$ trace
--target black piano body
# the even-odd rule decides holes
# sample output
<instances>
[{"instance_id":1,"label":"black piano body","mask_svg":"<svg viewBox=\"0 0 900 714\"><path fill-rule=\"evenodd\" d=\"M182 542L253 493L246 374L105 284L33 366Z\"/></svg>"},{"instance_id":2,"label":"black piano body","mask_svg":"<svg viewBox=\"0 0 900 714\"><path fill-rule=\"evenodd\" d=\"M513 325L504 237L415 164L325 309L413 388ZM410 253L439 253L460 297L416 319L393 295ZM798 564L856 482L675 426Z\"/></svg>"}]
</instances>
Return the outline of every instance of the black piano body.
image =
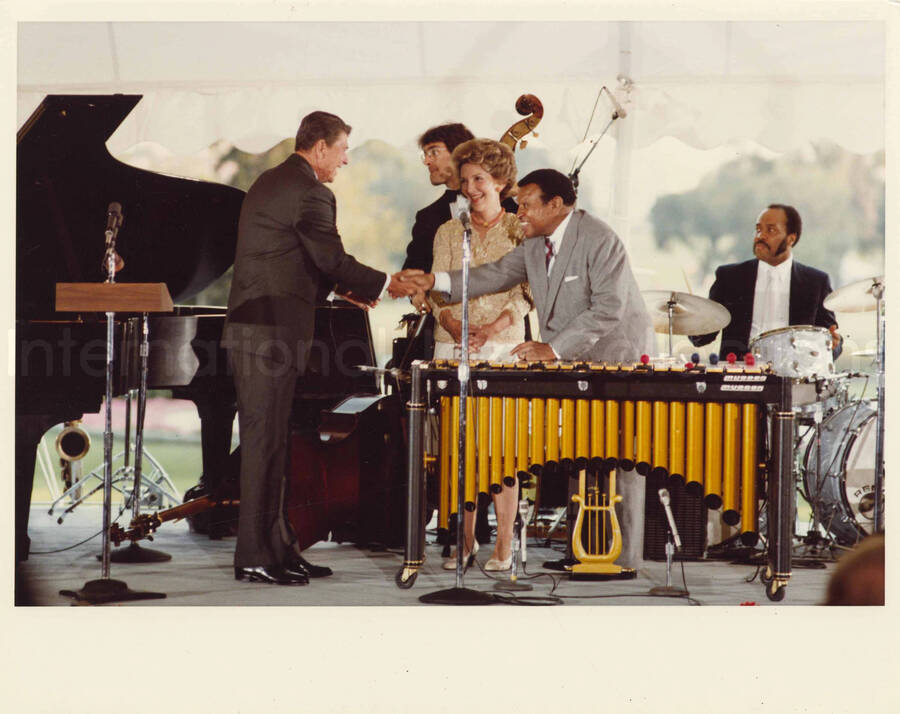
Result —
<instances>
[{"instance_id":1,"label":"black piano body","mask_svg":"<svg viewBox=\"0 0 900 714\"><path fill-rule=\"evenodd\" d=\"M59 282L101 282L107 206L113 201L121 203L124 220L118 234L117 249L126 265L116 278L117 282L164 282L176 304L175 313L150 316L149 389L170 389L174 397L193 400L200 416L203 473L213 478L227 469L235 410L235 396L224 350L219 345L224 319L224 308L176 305L196 295L225 273L233 261L243 191L224 185L167 176L131 167L112 158L104 144L142 97L138 95L49 95L17 134L17 176L15 394L16 560L26 560L30 544L27 531L37 447L44 433L52 426L100 410L105 390L106 317L100 314L62 314L55 311L55 285ZM376 363L367 314L341 301L317 308L316 342L308 374L298 386L295 419L314 423L320 410L355 392L375 390L374 377L353 372L351 365ZM116 315L114 393L119 395L139 385L140 316Z\"/></svg>"}]
</instances>

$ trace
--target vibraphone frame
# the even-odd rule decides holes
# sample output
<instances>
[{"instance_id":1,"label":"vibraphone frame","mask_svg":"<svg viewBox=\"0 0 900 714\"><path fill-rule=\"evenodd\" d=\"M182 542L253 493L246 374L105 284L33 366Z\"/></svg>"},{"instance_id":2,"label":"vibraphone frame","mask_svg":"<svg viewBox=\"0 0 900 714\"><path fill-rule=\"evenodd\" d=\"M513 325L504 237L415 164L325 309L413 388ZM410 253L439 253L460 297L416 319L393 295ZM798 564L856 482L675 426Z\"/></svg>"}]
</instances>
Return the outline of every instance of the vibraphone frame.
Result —
<instances>
[{"instance_id":1,"label":"vibraphone frame","mask_svg":"<svg viewBox=\"0 0 900 714\"><path fill-rule=\"evenodd\" d=\"M767 567L762 578L769 600L782 601L791 573L791 555L794 517L792 445L794 425L791 380L760 368L731 367L659 368L647 365L607 365L591 363L521 363L499 367L473 362L470 369L469 396L640 401L755 403L767 410L770 420L768 451L765 455L768 509L767 524ZM415 361L411 369L411 396L407 406L409 423L407 523L404 563L394 579L399 588L411 588L424 559L425 536L424 505L425 482L424 419L426 409L438 399L460 393L456 364Z\"/></svg>"}]
</instances>

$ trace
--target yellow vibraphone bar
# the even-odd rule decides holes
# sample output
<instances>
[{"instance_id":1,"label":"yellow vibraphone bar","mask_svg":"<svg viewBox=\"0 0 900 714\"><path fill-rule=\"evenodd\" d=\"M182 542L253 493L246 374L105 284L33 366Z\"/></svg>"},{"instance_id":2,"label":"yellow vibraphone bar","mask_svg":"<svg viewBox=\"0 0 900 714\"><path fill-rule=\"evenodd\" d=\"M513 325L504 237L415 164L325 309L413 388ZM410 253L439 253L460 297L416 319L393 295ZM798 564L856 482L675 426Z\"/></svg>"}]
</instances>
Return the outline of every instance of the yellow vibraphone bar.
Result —
<instances>
[{"instance_id":1,"label":"yellow vibraphone bar","mask_svg":"<svg viewBox=\"0 0 900 714\"><path fill-rule=\"evenodd\" d=\"M469 365L463 484L465 509L475 509L478 495L497 491L531 474L538 477L539 495L553 479L579 478L577 529L571 536L576 558L592 572L607 572L622 548L613 506L621 497L615 492L615 468L635 469L642 475L684 483L686 490L701 497L709 509L720 509L724 523L740 527L742 542L750 546L758 541L759 477L769 474L769 507L774 488L779 511L790 511L790 503L782 492L790 490L790 457L784 458L785 425L778 421L778 452L767 473L766 430L767 407L771 407L783 421L790 410L790 390L786 380L761 367L729 366L685 368L656 368L644 364L524 363L508 365L478 363ZM458 421L459 365L451 360L416 365L413 372L423 380L429 406L441 416L437 454L410 453L411 480L425 458L436 458L439 465L439 527L446 528L457 504L459 425ZM778 562L770 570L781 588L789 576L789 540L786 564L784 543L778 542ZM792 533L792 513L779 513L779 537L790 517ZM607 474L608 486L600 489L598 476ZM769 472L778 472L775 486Z\"/></svg>"}]
</instances>

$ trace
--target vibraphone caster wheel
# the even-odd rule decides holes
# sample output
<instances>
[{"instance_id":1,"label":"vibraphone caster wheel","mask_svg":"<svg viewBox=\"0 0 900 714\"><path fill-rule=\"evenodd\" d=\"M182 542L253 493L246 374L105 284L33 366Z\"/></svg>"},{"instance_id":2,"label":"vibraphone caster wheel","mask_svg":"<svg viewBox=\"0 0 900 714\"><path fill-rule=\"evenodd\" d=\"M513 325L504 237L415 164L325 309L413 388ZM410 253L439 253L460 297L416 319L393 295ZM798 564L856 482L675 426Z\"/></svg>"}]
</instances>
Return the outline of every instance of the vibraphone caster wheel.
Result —
<instances>
[{"instance_id":1,"label":"vibraphone caster wheel","mask_svg":"<svg viewBox=\"0 0 900 714\"><path fill-rule=\"evenodd\" d=\"M410 589L413 585L417 577L418 572L414 570L410 572L404 567L397 571L395 578L395 584L402 589Z\"/></svg>"},{"instance_id":2,"label":"vibraphone caster wheel","mask_svg":"<svg viewBox=\"0 0 900 714\"><path fill-rule=\"evenodd\" d=\"M760 574L760 580L764 585L769 586L773 581L774 577L770 566L766 565L763 569Z\"/></svg>"},{"instance_id":3,"label":"vibraphone caster wheel","mask_svg":"<svg viewBox=\"0 0 900 714\"><path fill-rule=\"evenodd\" d=\"M786 586L782 584L770 581L767 585L766 594L769 600L776 602L780 602L785 598L786 592Z\"/></svg>"}]
</instances>

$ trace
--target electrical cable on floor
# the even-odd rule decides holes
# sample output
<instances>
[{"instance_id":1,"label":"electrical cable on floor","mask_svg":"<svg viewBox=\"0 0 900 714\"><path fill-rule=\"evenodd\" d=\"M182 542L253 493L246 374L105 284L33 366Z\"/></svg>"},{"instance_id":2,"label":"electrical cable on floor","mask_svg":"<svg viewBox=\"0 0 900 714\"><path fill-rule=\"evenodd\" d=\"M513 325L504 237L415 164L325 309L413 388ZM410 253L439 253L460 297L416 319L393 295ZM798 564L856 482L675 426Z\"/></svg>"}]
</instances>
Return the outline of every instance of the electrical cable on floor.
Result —
<instances>
[{"instance_id":1,"label":"electrical cable on floor","mask_svg":"<svg viewBox=\"0 0 900 714\"><path fill-rule=\"evenodd\" d=\"M29 551L28 555L42 555L60 553L80 546L95 538L103 533L103 528L100 531L79 542L69 546L55 550L43 551Z\"/></svg>"},{"instance_id":2,"label":"electrical cable on floor","mask_svg":"<svg viewBox=\"0 0 900 714\"><path fill-rule=\"evenodd\" d=\"M54 550L44 551L29 551L28 555L42 555L53 554L67 551L78 547L101 535L103 532L103 528L97 532L82 541L66 547ZM117 522L124 512L124 510L120 508L119 514L111 521L111 525Z\"/></svg>"}]
</instances>

